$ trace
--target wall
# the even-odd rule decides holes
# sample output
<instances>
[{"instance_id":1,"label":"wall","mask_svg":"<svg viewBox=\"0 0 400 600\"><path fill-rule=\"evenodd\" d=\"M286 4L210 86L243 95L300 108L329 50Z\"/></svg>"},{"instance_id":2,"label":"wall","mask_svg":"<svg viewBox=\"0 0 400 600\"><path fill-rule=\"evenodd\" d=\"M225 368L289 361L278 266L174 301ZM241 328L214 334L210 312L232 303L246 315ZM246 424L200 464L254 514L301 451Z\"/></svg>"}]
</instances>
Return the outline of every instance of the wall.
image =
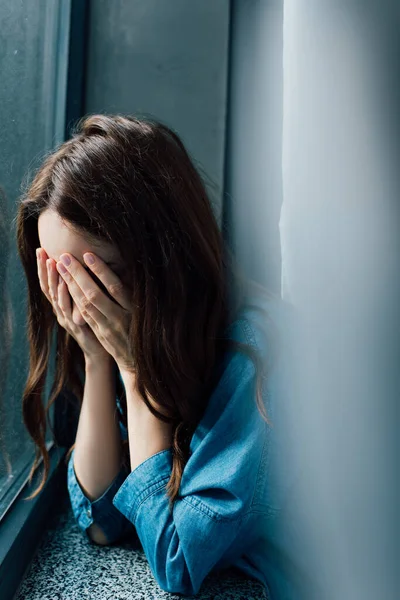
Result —
<instances>
[{"instance_id":1,"label":"wall","mask_svg":"<svg viewBox=\"0 0 400 600\"><path fill-rule=\"evenodd\" d=\"M279 231L278 227L282 197L281 157L282 102L282 18L283 0L232 0L232 10L228 125L227 132L224 220L229 242L244 272L280 295L281 257Z\"/></svg>"},{"instance_id":2,"label":"wall","mask_svg":"<svg viewBox=\"0 0 400 600\"><path fill-rule=\"evenodd\" d=\"M162 2L158 0L132 0L128 2L121 0L98 0L90 4L87 46L86 81L84 112L134 113L139 112L159 119L176 130L190 153L216 185L208 184L217 217L220 222L223 182L227 89L229 16L230 5L228 0L213 2L177 0Z\"/></svg>"}]
</instances>

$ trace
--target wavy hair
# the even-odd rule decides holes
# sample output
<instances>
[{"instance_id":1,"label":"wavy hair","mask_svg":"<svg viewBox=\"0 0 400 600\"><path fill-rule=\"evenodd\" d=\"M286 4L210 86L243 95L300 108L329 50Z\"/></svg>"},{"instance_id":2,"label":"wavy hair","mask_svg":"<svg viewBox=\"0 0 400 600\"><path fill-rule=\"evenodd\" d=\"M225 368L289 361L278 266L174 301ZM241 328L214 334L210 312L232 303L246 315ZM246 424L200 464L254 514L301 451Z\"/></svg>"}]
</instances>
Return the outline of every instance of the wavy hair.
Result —
<instances>
[{"instance_id":1,"label":"wavy hair","mask_svg":"<svg viewBox=\"0 0 400 600\"><path fill-rule=\"evenodd\" d=\"M48 477L49 457L45 443L46 420L54 433L48 414L49 408L63 388L69 389L82 406L85 368L83 353L76 341L58 323L52 307L39 286L35 249L40 246L38 234L38 216L46 209L53 210L77 231L96 242L111 242L120 251L131 285L131 296L134 312L129 330L129 343L136 362L137 388L148 408L157 418L173 424L172 471L167 487L170 509L178 496L183 469L189 457L190 440L206 408L210 394L217 381L217 365L231 345L251 356L257 366L257 405L264 420L269 423L262 397L262 381L265 367L254 347L226 338L224 334L237 313L243 297L244 281L223 239L203 180L178 135L159 121L131 116L95 114L84 117L75 124L71 137L46 156L21 198L16 216L18 253L28 282L28 336L30 357L29 372L22 399L23 422L35 444L36 454L29 476L30 483L42 455L44 467L42 481L28 501L41 491ZM47 406L43 406L42 398L54 326L57 334L56 372ZM126 396L121 383L117 377L117 391L123 410L122 420L126 427ZM167 411L165 415L157 411L148 400L148 393ZM129 465L129 441L123 440L123 463ZM65 461L69 459L75 444L68 450Z\"/></svg>"}]
</instances>

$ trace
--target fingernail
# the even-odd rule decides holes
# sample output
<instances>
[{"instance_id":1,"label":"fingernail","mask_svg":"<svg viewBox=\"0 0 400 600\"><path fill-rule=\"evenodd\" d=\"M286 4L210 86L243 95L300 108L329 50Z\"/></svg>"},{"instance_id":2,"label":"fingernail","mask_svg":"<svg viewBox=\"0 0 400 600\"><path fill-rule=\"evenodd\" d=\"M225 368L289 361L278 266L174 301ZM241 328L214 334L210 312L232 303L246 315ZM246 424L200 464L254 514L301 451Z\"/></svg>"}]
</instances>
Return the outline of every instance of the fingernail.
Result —
<instances>
[{"instance_id":1,"label":"fingernail","mask_svg":"<svg viewBox=\"0 0 400 600\"><path fill-rule=\"evenodd\" d=\"M67 270L62 263L58 263L57 266L58 270L63 274L66 274L67 272Z\"/></svg>"},{"instance_id":2,"label":"fingernail","mask_svg":"<svg viewBox=\"0 0 400 600\"><path fill-rule=\"evenodd\" d=\"M71 260L69 256L64 254L60 256L62 262L67 266L69 266L71 262Z\"/></svg>"},{"instance_id":3,"label":"fingernail","mask_svg":"<svg viewBox=\"0 0 400 600\"><path fill-rule=\"evenodd\" d=\"M93 265L95 261L95 260L92 254L85 254L84 256L84 260L86 264L91 265Z\"/></svg>"}]
</instances>

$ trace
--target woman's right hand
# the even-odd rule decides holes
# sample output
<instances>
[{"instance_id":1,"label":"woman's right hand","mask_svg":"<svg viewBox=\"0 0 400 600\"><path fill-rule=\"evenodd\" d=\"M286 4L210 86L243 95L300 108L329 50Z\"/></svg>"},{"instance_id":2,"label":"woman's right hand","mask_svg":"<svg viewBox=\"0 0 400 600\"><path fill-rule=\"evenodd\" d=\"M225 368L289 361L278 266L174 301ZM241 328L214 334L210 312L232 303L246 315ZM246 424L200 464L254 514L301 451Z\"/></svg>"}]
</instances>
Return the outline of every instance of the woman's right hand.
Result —
<instances>
[{"instance_id":1,"label":"woman's right hand","mask_svg":"<svg viewBox=\"0 0 400 600\"><path fill-rule=\"evenodd\" d=\"M82 324L78 324L73 321L72 308L72 300L65 281L60 277L56 268L56 262L48 257L47 253L43 248L39 248L37 262L39 280L41 289L52 306L53 310L58 322L76 341L82 350L87 361L89 359L94 362L103 361L112 361L112 357L105 349L87 323L83 323L83 317L79 314L82 320Z\"/></svg>"}]
</instances>

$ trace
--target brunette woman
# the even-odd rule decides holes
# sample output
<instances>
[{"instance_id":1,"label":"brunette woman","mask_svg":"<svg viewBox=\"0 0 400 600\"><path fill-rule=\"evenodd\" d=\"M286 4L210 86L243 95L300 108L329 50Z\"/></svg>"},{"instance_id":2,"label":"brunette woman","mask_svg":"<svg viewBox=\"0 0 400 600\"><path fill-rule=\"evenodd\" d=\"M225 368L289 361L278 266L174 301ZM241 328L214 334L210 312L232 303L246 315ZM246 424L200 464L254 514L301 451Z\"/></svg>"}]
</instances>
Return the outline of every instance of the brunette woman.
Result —
<instances>
[{"instance_id":1,"label":"brunette woman","mask_svg":"<svg viewBox=\"0 0 400 600\"><path fill-rule=\"evenodd\" d=\"M155 578L162 590L195 595L210 571L233 565L265 584L273 598L289 598L292 585L285 573L286 551L276 536L276 524L291 481L289 452L283 446L274 423L275 406L287 407L276 360L282 348L281 324L289 318L283 301L238 274L217 223L205 184L177 133L159 122L127 116L92 115L80 120L71 138L46 157L20 202L17 218L18 251L28 282L28 331L30 347L30 369L23 399L23 420L38 450L30 475L31 479L42 455L45 475L33 497L42 490L50 467L44 439L48 409L64 386L70 389L81 404L76 441L67 454L69 495L78 526L96 544L113 544L134 532L139 538ZM54 327L57 335L57 369L51 395L45 411L42 396ZM284 456L284 469L279 469L275 456Z\"/></svg>"}]
</instances>

